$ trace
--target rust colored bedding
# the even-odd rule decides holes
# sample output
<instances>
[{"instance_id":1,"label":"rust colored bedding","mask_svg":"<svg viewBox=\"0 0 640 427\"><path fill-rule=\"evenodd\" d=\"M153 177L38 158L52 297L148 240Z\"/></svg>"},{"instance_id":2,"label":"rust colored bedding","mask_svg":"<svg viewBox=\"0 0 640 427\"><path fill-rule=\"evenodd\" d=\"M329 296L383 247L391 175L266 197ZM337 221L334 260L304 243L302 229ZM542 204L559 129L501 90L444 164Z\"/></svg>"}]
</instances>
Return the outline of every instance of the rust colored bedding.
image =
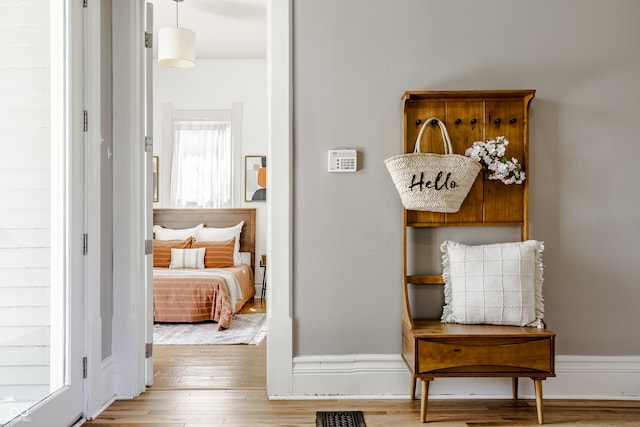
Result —
<instances>
[{"instance_id":1,"label":"rust colored bedding","mask_svg":"<svg viewBox=\"0 0 640 427\"><path fill-rule=\"evenodd\" d=\"M154 310L154 322L185 322L214 321L218 322L218 330L229 328L234 313L240 310L248 300L255 296L255 287L253 281L253 274L250 265L243 264L238 266L216 269L191 270L183 269L154 269L153 290ZM239 286L235 289L229 289L226 281L223 277L215 275L218 273L231 273L235 277Z\"/></svg>"}]
</instances>

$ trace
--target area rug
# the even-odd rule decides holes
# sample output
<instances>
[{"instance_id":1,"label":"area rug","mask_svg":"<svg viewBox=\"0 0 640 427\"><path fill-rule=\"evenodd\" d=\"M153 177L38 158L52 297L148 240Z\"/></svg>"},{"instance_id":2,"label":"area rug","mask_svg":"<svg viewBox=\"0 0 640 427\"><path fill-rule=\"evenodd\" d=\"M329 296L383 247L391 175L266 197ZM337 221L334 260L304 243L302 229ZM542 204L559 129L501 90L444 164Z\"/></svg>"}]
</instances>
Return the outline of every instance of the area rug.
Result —
<instances>
[{"instance_id":1,"label":"area rug","mask_svg":"<svg viewBox=\"0 0 640 427\"><path fill-rule=\"evenodd\" d=\"M216 345L239 344L259 344L266 335L266 316L263 312L258 314L236 314L232 319L230 328L221 331L217 330L218 324L214 322L188 323L154 323L154 345Z\"/></svg>"},{"instance_id":2,"label":"area rug","mask_svg":"<svg viewBox=\"0 0 640 427\"><path fill-rule=\"evenodd\" d=\"M366 427L362 411L318 411L316 414L316 427Z\"/></svg>"}]
</instances>

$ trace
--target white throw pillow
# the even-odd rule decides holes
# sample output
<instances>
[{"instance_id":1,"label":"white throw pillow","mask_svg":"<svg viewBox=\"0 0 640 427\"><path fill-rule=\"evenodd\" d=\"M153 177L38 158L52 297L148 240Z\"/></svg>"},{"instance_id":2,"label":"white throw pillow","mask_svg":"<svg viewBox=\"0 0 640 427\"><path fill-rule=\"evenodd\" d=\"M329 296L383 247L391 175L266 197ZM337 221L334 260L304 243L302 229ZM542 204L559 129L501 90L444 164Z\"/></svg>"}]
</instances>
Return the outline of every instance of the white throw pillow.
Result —
<instances>
[{"instance_id":1,"label":"white throw pillow","mask_svg":"<svg viewBox=\"0 0 640 427\"><path fill-rule=\"evenodd\" d=\"M241 252L239 253L240 263L242 264L246 264L251 265L251 252Z\"/></svg>"},{"instance_id":2,"label":"white throw pillow","mask_svg":"<svg viewBox=\"0 0 640 427\"><path fill-rule=\"evenodd\" d=\"M171 248L171 262L169 267L170 269L181 268L194 268L201 269L205 268L204 260L206 248L187 249L181 249Z\"/></svg>"},{"instance_id":3,"label":"white throw pillow","mask_svg":"<svg viewBox=\"0 0 640 427\"><path fill-rule=\"evenodd\" d=\"M242 262L240 255L240 235L245 221L242 221L235 226L222 228L204 227L199 230L196 236L196 241L203 242L216 242L225 241L235 237L234 258L234 265L240 265Z\"/></svg>"},{"instance_id":4,"label":"white throw pillow","mask_svg":"<svg viewBox=\"0 0 640 427\"><path fill-rule=\"evenodd\" d=\"M486 324L524 326L541 326L544 313L542 292L543 274L542 253L544 249L543 242L529 240L524 242L520 242L472 246L446 240L441 246L443 257L443 272L445 303L441 321L445 323Z\"/></svg>"},{"instance_id":5,"label":"white throw pillow","mask_svg":"<svg viewBox=\"0 0 640 427\"><path fill-rule=\"evenodd\" d=\"M191 237L195 237L199 230L203 228L203 223L192 228L182 229L175 229L165 228L159 225L153 225L153 231L155 235L155 239L160 240L185 240Z\"/></svg>"}]
</instances>

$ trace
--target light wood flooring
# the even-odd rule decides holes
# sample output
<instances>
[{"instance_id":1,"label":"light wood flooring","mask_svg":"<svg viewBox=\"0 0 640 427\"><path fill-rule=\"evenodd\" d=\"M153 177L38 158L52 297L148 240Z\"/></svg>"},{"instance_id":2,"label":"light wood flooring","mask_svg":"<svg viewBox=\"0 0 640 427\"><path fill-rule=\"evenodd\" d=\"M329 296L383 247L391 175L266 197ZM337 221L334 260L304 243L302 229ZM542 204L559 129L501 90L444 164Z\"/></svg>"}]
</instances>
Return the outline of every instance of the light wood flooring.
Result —
<instances>
[{"instance_id":1,"label":"light wood flooring","mask_svg":"<svg viewBox=\"0 0 640 427\"><path fill-rule=\"evenodd\" d=\"M266 341L258 345L202 346L154 346L154 385L136 399L116 401L96 419L84 424L88 426L152 426L156 427L265 426L315 426L315 411L363 410L367 427L400 426L467 427L537 426L535 400L430 400L426 424L419 423L419 400L400 399L394 400L269 400L266 391ZM640 401L605 401L545 400L545 426L618 427L640 426ZM265 306L257 299L248 304L242 312L264 312Z\"/></svg>"}]
</instances>

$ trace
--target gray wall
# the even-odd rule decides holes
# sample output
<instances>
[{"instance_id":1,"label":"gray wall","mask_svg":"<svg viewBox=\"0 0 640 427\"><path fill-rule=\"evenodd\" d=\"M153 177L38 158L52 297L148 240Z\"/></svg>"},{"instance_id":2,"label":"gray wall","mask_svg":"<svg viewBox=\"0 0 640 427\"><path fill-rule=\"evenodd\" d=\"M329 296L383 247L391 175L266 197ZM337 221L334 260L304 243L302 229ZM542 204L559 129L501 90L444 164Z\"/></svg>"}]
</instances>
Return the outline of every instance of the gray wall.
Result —
<instances>
[{"instance_id":1,"label":"gray wall","mask_svg":"<svg viewBox=\"0 0 640 427\"><path fill-rule=\"evenodd\" d=\"M640 355L638 253L635 244L640 235L640 200L635 169L640 153L637 125L640 121L640 25L640 2L633 0L598 1L430 0L326 0L321 2L294 0L294 355L399 353L402 262L402 205L382 161L401 151L401 95L409 90L537 89L531 108L530 187L531 237L544 241L546 321L557 334L557 353L567 355ZM359 150L361 169L355 174L327 174L327 150L340 146ZM424 238L424 244L436 248L439 236ZM475 230L455 230L461 237Z\"/></svg>"}]
</instances>

